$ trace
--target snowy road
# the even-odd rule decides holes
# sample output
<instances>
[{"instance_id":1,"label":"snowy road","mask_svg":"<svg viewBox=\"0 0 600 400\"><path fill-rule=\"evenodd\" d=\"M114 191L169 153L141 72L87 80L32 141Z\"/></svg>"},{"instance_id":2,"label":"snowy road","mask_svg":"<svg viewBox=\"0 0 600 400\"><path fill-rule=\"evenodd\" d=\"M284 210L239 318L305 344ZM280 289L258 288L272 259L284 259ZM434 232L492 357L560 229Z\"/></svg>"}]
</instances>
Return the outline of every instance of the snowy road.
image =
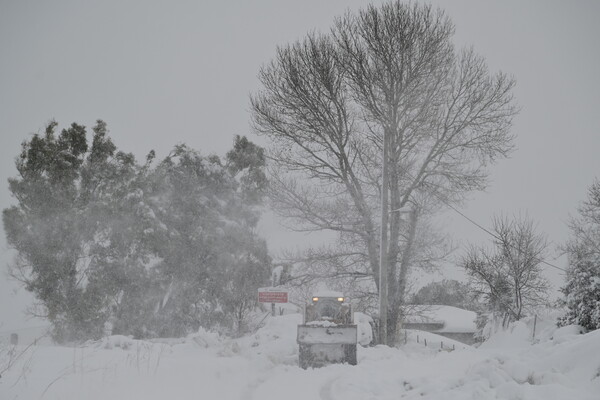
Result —
<instances>
[{"instance_id":1,"label":"snowy road","mask_svg":"<svg viewBox=\"0 0 600 400\"><path fill-rule=\"evenodd\" d=\"M297 365L297 350L294 341L296 318L291 316L274 319L255 334L235 341L222 340L205 333L178 345L154 344L117 337L82 348L38 346L29 350L0 378L0 399L112 399L170 400L174 399L299 400L315 399L319 400L456 399L569 399L598 400L600 391L600 331L584 335L563 334L533 346L525 339L530 335L523 326L479 349L469 348L447 352L411 342L398 350L384 347L359 348L359 366L333 365L318 369L301 370Z\"/></svg>"}]
</instances>

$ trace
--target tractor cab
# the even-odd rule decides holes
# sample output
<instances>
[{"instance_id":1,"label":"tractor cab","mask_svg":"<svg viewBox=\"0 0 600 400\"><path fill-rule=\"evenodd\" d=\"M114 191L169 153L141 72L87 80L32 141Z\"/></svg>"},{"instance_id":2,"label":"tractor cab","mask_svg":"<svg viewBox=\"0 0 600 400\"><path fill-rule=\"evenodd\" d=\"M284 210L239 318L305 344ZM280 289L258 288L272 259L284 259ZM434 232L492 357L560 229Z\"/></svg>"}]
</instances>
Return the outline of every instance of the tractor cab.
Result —
<instances>
[{"instance_id":1,"label":"tractor cab","mask_svg":"<svg viewBox=\"0 0 600 400\"><path fill-rule=\"evenodd\" d=\"M305 323L316 321L329 321L338 324L351 324L350 305L343 302L345 297L341 296L312 296L312 303L306 306Z\"/></svg>"}]
</instances>

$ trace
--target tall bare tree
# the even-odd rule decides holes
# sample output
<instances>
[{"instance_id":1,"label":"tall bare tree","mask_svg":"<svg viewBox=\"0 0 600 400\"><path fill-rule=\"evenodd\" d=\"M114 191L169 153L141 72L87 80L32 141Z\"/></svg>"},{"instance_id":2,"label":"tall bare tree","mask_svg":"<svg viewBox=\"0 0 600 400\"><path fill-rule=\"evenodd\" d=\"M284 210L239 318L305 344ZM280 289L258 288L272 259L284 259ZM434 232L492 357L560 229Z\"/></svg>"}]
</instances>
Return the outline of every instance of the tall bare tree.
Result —
<instances>
[{"instance_id":1,"label":"tall bare tree","mask_svg":"<svg viewBox=\"0 0 600 400\"><path fill-rule=\"evenodd\" d=\"M456 51L452 42L454 26L441 10L418 4L407 5L397 1L379 6L369 6L355 14L349 13L336 20L330 32L325 34L310 33L301 41L278 48L274 59L259 71L262 88L251 99L254 126L257 132L271 138L270 157L272 161L272 201L282 215L297 221L296 228L310 231L325 230L337 232L344 245L337 254L350 260L354 268L370 275L378 289L380 232L388 234L390 243L383 251L389 266L389 298L388 333L393 336L404 296L408 270L415 262L415 239L419 223L429 210L439 208L439 202L458 202L467 192L485 187L487 174L485 167L511 150L513 139L509 131L513 116L517 113L512 94L514 80L502 73L490 74L483 59L470 50ZM382 187L389 189L389 210L381 210ZM381 231L377 215L382 212L390 217ZM381 156L384 136L388 142L389 150L385 159ZM382 165L389 167L389 180L382 182ZM402 214L399 210L409 210L408 216Z\"/></svg>"}]
</instances>

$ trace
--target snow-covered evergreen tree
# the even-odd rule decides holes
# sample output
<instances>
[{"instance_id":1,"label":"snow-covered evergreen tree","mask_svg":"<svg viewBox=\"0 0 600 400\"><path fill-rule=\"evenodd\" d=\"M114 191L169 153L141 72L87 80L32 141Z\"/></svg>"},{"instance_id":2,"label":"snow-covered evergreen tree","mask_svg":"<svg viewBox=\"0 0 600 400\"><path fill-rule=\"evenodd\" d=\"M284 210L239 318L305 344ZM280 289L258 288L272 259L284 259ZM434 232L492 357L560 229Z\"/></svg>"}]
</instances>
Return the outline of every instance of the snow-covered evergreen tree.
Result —
<instances>
[{"instance_id":1,"label":"snow-covered evergreen tree","mask_svg":"<svg viewBox=\"0 0 600 400\"><path fill-rule=\"evenodd\" d=\"M248 311L256 306L256 289L268 281L271 261L264 241L256 237L254 230L259 218L258 208L266 180L262 171L265 162L262 149L243 138L237 137L232 151L228 153L226 166L217 156L204 157L198 152L185 146L177 146L171 153L153 172L155 190L150 197L156 216L166 225L166 231L158 233L157 249L162 261L157 264L160 290L165 294L159 298L152 324L156 333L162 336L176 336L203 327L218 326L227 331L240 331Z\"/></svg>"},{"instance_id":2,"label":"snow-covered evergreen tree","mask_svg":"<svg viewBox=\"0 0 600 400\"><path fill-rule=\"evenodd\" d=\"M600 328L600 181L596 181L589 189L588 198L579 208L579 216L571 220L570 226L572 233L572 238L565 247L569 258L569 269L567 275L567 284L562 290L565 295L565 302L569 312L559 320L559 325L578 324L592 330Z\"/></svg>"},{"instance_id":3,"label":"snow-covered evergreen tree","mask_svg":"<svg viewBox=\"0 0 600 400\"><path fill-rule=\"evenodd\" d=\"M108 332L140 337L184 335L199 328L219 326L231 333L242 331L248 311L256 307L256 289L268 281L271 261L265 243L255 232L266 182L263 150L243 137L236 137L224 164L216 155L206 157L184 145L176 146L164 160L154 165L155 152L150 152L144 164L139 164L132 154L119 151L108 136L105 122L97 121L92 142L88 147L85 127L75 124L56 135L56 122L50 123L43 135L36 135L24 143L16 164L19 176L10 180L10 189L18 203L2 212L8 243L18 251L12 272L39 300L39 312L53 323L55 340L66 341L97 338Z\"/></svg>"},{"instance_id":4,"label":"snow-covered evergreen tree","mask_svg":"<svg viewBox=\"0 0 600 400\"><path fill-rule=\"evenodd\" d=\"M590 330L600 329L600 258L597 257L591 258L586 257L575 260L571 260L571 263L566 286L562 289L566 297L565 300L568 311L566 315L559 320L560 325L575 324L581 325Z\"/></svg>"},{"instance_id":5,"label":"snow-covered evergreen tree","mask_svg":"<svg viewBox=\"0 0 600 400\"><path fill-rule=\"evenodd\" d=\"M74 123L56 135L57 122L51 122L42 135L37 134L23 144L21 153L15 162L19 177L9 179L9 189L19 204L3 210L3 221L8 243L19 253L11 271L13 276L22 282L28 290L34 293L41 306L36 311L50 320L54 326L54 337L59 340L68 340L78 337L97 337L101 334L104 317L102 295L94 290L86 290L91 257L90 251L95 229L90 210L93 200L82 184L86 155L90 154L86 138L86 128ZM102 180L99 176L87 175L88 182ZM115 150L108 145L102 150L110 153ZM92 175L101 169L90 170ZM101 123L94 129L102 130Z\"/></svg>"}]
</instances>

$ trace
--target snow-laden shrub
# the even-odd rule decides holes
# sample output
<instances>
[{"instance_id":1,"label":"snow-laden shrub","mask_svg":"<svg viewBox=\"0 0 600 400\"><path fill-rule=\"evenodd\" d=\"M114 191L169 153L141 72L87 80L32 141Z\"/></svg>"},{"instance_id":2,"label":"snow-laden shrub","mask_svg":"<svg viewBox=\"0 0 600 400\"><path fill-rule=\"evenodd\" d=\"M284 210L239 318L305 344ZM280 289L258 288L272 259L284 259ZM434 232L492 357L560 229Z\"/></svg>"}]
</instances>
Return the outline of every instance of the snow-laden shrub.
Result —
<instances>
[{"instance_id":1,"label":"snow-laden shrub","mask_svg":"<svg viewBox=\"0 0 600 400\"><path fill-rule=\"evenodd\" d=\"M567 275L567 284L562 290L565 295L565 304L568 309L567 314L558 320L559 325L579 324L590 330L600 329L600 181L596 181L590 188L588 192L588 197L578 208L579 216L570 220L570 227L572 234L572 238L565 246L565 250L569 257L569 269Z\"/></svg>"},{"instance_id":2,"label":"snow-laden shrub","mask_svg":"<svg viewBox=\"0 0 600 400\"><path fill-rule=\"evenodd\" d=\"M572 267L568 275L567 285L563 288L563 292L566 296L565 300L568 311L564 316L559 319L559 325L562 326L573 324L577 324L582 326L589 330L600 329L600 260L578 260Z\"/></svg>"}]
</instances>

